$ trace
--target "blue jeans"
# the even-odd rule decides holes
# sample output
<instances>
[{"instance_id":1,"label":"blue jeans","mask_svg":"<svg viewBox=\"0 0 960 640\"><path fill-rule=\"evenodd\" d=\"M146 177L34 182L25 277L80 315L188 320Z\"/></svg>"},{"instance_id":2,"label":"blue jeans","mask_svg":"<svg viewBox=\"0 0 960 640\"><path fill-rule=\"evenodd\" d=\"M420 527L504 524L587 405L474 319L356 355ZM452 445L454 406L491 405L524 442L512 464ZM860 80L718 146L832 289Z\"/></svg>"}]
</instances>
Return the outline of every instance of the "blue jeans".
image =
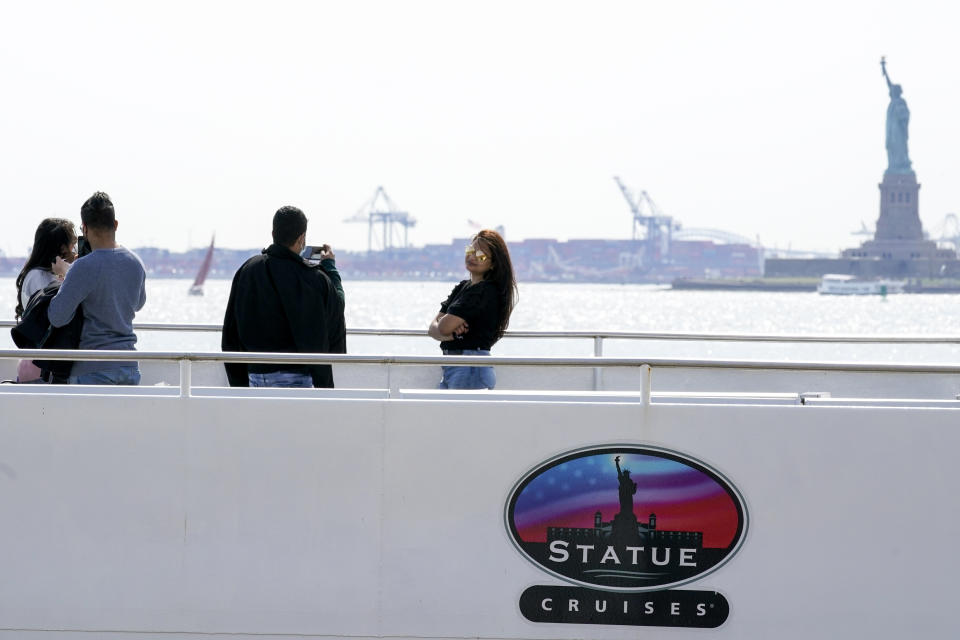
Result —
<instances>
[{"instance_id":1,"label":"blue jeans","mask_svg":"<svg viewBox=\"0 0 960 640\"><path fill-rule=\"evenodd\" d=\"M296 388L312 388L313 384L312 375L304 373L285 371L276 371L267 373L248 373L248 378L250 387L273 387Z\"/></svg>"},{"instance_id":2,"label":"blue jeans","mask_svg":"<svg viewBox=\"0 0 960 640\"><path fill-rule=\"evenodd\" d=\"M125 366L123 367L90 372L76 376L71 376L67 379L69 384L102 385L139 385L141 378L140 372L138 366Z\"/></svg>"},{"instance_id":3,"label":"blue jeans","mask_svg":"<svg viewBox=\"0 0 960 640\"><path fill-rule=\"evenodd\" d=\"M447 366L442 366L442 378L438 386L439 389L494 389L496 382L496 375L493 367ZM443 352L449 355L475 355L490 356L490 350L480 350L467 349L456 351L452 350Z\"/></svg>"}]
</instances>

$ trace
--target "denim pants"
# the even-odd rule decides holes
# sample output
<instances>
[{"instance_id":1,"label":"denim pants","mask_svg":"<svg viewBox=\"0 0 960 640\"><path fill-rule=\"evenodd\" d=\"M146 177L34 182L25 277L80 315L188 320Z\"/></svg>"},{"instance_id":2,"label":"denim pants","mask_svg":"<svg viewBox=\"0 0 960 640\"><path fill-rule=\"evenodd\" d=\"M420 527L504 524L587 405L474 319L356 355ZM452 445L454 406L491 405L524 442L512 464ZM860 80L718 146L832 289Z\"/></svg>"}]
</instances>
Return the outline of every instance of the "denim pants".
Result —
<instances>
[{"instance_id":1,"label":"denim pants","mask_svg":"<svg viewBox=\"0 0 960 640\"><path fill-rule=\"evenodd\" d=\"M248 373L249 387L273 387L296 388L313 388L313 380L311 375L306 373L285 371L277 371L265 373Z\"/></svg>"},{"instance_id":2,"label":"denim pants","mask_svg":"<svg viewBox=\"0 0 960 640\"><path fill-rule=\"evenodd\" d=\"M85 373L78 376L71 376L67 379L69 384L99 385L139 385L141 378L140 372L138 366L124 366L121 367Z\"/></svg>"},{"instance_id":3,"label":"denim pants","mask_svg":"<svg viewBox=\"0 0 960 640\"><path fill-rule=\"evenodd\" d=\"M493 367L449 366L442 366L442 378L438 386L439 389L494 389L496 382L496 375ZM451 350L443 352L448 355L475 355L490 356L490 350L480 350L467 349L463 350Z\"/></svg>"}]
</instances>

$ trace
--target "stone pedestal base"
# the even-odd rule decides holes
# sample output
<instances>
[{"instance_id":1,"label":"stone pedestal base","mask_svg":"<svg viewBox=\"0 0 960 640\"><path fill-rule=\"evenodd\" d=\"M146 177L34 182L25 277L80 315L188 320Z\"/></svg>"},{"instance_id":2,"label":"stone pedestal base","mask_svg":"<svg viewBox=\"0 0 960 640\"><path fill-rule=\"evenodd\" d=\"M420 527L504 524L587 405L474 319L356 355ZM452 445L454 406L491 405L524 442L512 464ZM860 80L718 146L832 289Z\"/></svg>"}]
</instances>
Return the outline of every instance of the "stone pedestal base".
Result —
<instances>
[{"instance_id":1,"label":"stone pedestal base","mask_svg":"<svg viewBox=\"0 0 960 640\"><path fill-rule=\"evenodd\" d=\"M919 215L919 185L914 171L907 173L885 173L882 181L878 186L881 194L880 211L874 239L863 243L860 247L844 250L839 259L771 259L765 261L764 277L806 277L821 276L828 273L848 274L866 278L892 277L899 278L960 278L960 263L955 250L938 248L935 242L925 239Z\"/></svg>"},{"instance_id":2,"label":"stone pedestal base","mask_svg":"<svg viewBox=\"0 0 960 640\"><path fill-rule=\"evenodd\" d=\"M842 252L842 258L871 258L887 260L951 260L956 259L955 251L948 249L938 249L936 242L925 240L908 241L890 240L871 240L863 243L859 248L847 249Z\"/></svg>"},{"instance_id":3,"label":"stone pedestal base","mask_svg":"<svg viewBox=\"0 0 960 640\"><path fill-rule=\"evenodd\" d=\"M881 194L880 215L877 222L874 240L879 241L923 241L924 237L919 214L918 199L920 186L914 173L907 174L885 174L883 180L878 186Z\"/></svg>"},{"instance_id":4,"label":"stone pedestal base","mask_svg":"<svg viewBox=\"0 0 960 640\"><path fill-rule=\"evenodd\" d=\"M904 174L885 173L883 180L878 186L880 190L880 215L877 221L874 239L863 243L859 248L847 249L842 252L842 259L876 260L896 262L896 267L886 269L904 274L917 270L904 263L919 261L932 263L956 260L956 252L946 249L938 249L935 242L925 239L919 214L919 185L914 172Z\"/></svg>"}]
</instances>

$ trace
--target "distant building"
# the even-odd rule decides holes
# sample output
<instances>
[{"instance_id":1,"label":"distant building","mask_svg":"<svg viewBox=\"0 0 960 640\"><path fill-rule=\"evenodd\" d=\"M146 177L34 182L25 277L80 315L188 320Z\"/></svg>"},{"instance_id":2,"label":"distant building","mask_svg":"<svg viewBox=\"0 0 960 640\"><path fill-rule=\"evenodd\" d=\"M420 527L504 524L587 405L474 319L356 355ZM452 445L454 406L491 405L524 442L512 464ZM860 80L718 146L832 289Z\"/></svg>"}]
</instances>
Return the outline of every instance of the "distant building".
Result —
<instances>
[{"instance_id":1,"label":"distant building","mask_svg":"<svg viewBox=\"0 0 960 640\"><path fill-rule=\"evenodd\" d=\"M550 238L535 238L509 242L511 257L518 280L526 282L669 282L678 277L755 277L761 275L759 249L750 245L716 243L709 240L673 240L669 260L648 266L644 266L641 241L614 239L574 239L563 241ZM432 279L457 280L464 277L463 247L470 242L468 238L457 238L448 244L373 252L338 252L338 267L346 277L377 279Z\"/></svg>"},{"instance_id":2,"label":"distant building","mask_svg":"<svg viewBox=\"0 0 960 640\"><path fill-rule=\"evenodd\" d=\"M646 523L638 523L637 527L640 540L648 544L656 543L660 547L702 548L703 532L675 531L660 530L656 528L656 514L651 512ZM604 542L611 538L613 522L602 522L602 512L597 511L594 516L594 527L590 528L560 527L547 527L547 543L557 540L572 542Z\"/></svg>"},{"instance_id":3,"label":"distant building","mask_svg":"<svg viewBox=\"0 0 960 640\"><path fill-rule=\"evenodd\" d=\"M619 283L669 282L676 278L722 277L727 278L755 277L761 275L759 249L746 244L719 243L709 240L673 240L668 258L660 263L644 266L642 253L643 243L627 239L572 239L564 242L549 237L508 242L517 278L522 282L596 282ZM337 266L345 278L379 280L439 280L455 282L466 277L463 250L470 240L464 236L448 243L370 252L337 251ZM206 247L180 252L147 247L134 249L143 261L150 278L194 278L203 261ZM235 250L217 247L208 279L230 279L247 259L260 253L260 248ZM14 276L26 261L25 257L0 258L0 272Z\"/></svg>"}]
</instances>

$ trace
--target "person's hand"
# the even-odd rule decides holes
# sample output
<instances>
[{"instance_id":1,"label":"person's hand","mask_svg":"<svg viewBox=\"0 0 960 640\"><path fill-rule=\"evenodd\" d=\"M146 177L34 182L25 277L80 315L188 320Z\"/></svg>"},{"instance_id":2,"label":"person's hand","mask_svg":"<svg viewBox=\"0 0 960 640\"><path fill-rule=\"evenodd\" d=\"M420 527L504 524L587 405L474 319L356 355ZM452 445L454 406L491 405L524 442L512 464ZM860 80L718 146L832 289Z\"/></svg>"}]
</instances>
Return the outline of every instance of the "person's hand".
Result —
<instances>
[{"instance_id":1,"label":"person's hand","mask_svg":"<svg viewBox=\"0 0 960 640\"><path fill-rule=\"evenodd\" d=\"M465 334L469 331L468 322L464 321L454 329L452 333L455 337L459 337Z\"/></svg>"},{"instance_id":2,"label":"person's hand","mask_svg":"<svg viewBox=\"0 0 960 640\"><path fill-rule=\"evenodd\" d=\"M320 258L321 260L330 259L335 259L335 254L330 245L328 244L323 244L321 247Z\"/></svg>"},{"instance_id":3,"label":"person's hand","mask_svg":"<svg viewBox=\"0 0 960 640\"><path fill-rule=\"evenodd\" d=\"M64 260L61 256L57 256L55 260L51 265L51 271L62 280L64 278L71 265L71 263Z\"/></svg>"}]
</instances>

